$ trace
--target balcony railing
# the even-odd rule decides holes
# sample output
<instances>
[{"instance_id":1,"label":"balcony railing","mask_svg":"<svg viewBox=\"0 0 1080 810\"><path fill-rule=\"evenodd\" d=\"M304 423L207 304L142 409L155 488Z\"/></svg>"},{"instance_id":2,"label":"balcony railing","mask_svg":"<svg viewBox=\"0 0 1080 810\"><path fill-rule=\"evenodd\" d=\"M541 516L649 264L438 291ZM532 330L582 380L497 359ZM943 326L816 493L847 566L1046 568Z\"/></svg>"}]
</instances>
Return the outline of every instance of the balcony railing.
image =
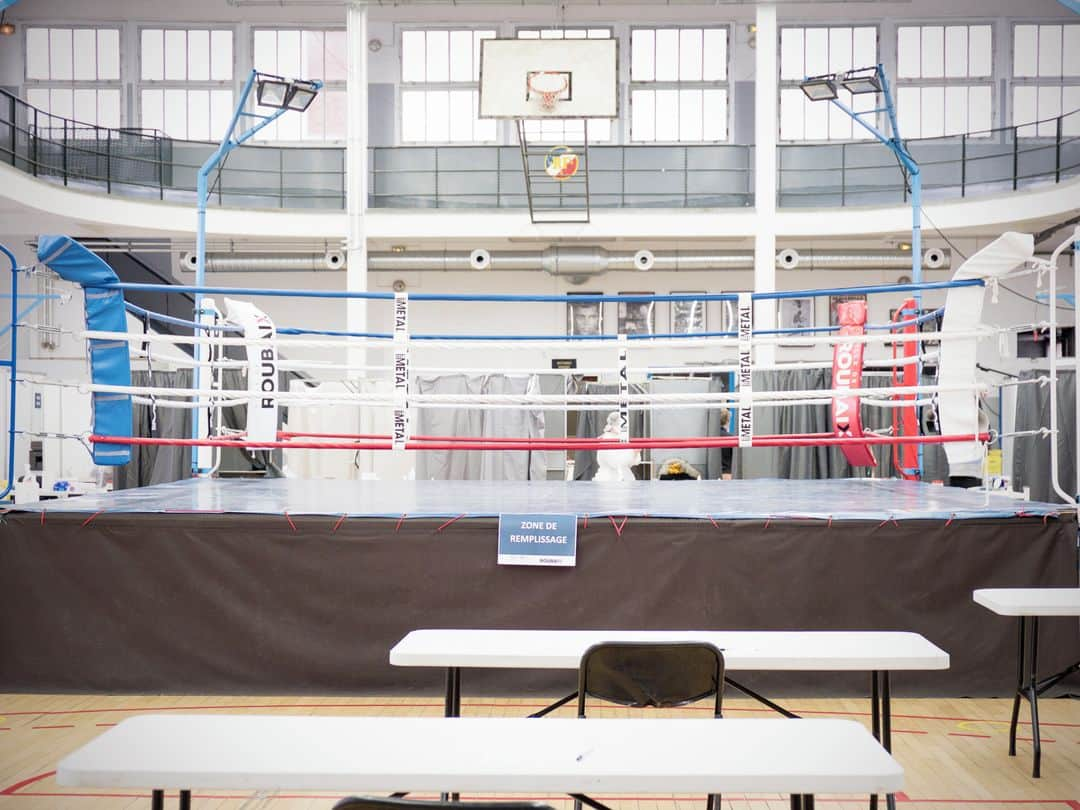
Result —
<instances>
[{"instance_id":1,"label":"balcony railing","mask_svg":"<svg viewBox=\"0 0 1080 810\"><path fill-rule=\"evenodd\" d=\"M212 144L171 139L154 130L104 128L51 115L0 89L0 161L40 178L70 186L129 196L193 203L197 170L216 147ZM589 147L589 181L593 208L671 208L744 207L753 205L753 146L718 143L714 145L618 145ZM909 149L921 166L924 195L928 199L949 199L1021 189L1080 175L1080 114L1079 110L1034 124L948 137L908 141ZM369 208L526 208L528 204L517 146L472 145L377 147L369 149ZM231 207L343 210L345 206L345 155L342 146L251 146L236 149L212 180L211 204ZM777 203L782 207L876 205L904 203L908 193L898 166L879 143L867 142L779 145Z\"/></svg>"}]
</instances>

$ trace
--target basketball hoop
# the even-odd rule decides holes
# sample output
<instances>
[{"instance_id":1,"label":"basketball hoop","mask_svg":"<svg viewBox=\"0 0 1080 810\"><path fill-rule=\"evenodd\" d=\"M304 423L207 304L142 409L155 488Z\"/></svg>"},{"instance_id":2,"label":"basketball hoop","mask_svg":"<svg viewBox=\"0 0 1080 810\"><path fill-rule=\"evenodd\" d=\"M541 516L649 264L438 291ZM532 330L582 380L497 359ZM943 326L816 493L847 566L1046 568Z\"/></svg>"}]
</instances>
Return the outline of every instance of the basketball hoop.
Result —
<instances>
[{"instance_id":1,"label":"basketball hoop","mask_svg":"<svg viewBox=\"0 0 1080 810\"><path fill-rule=\"evenodd\" d=\"M556 107L560 94L568 88L569 78L566 74L554 71L539 71L527 75L527 86L530 97L538 95L540 99L540 105L542 109L550 111Z\"/></svg>"}]
</instances>

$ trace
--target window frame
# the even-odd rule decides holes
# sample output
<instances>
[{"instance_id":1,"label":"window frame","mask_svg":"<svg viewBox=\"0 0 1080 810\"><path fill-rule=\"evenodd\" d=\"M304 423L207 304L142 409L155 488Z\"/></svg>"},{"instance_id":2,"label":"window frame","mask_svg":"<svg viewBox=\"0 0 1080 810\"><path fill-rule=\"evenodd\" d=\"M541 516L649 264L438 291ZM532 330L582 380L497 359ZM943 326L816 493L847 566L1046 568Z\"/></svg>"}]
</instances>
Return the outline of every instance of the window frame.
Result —
<instances>
[{"instance_id":1,"label":"window frame","mask_svg":"<svg viewBox=\"0 0 1080 810\"><path fill-rule=\"evenodd\" d=\"M625 145L700 146L731 143L733 120L731 65L732 61L733 23L697 24L672 24L655 23L651 24L630 24L626 30L626 79L624 83L626 95L624 133ZM725 94L724 138L716 140L659 140L635 140L633 136L633 104L634 90L658 90L723 90ZM633 54L633 37L635 31L650 31L655 32L662 30L725 30L724 80L635 80L632 74Z\"/></svg>"},{"instance_id":2,"label":"window frame","mask_svg":"<svg viewBox=\"0 0 1080 810\"><path fill-rule=\"evenodd\" d=\"M183 90L187 92L203 90L208 92L226 90L231 93L231 108L235 109L238 93L237 29L233 24L169 21L137 23L134 27L136 50L135 69L131 83L135 116L140 128L144 122L143 93L148 90ZM143 47L143 32L149 30L160 30L164 33L170 31L208 31L211 35L215 31L225 31L230 34L232 42L232 56L230 64L231 77L227 79L193 80L189 78L181 79L143 79L144 58ZM164 117L161 129L157 130L163 138L181 141L215 143L220 139L214 135L212 117L208 121L209 140L203 141L190 137L190 122L185 110L186 138L176 138L164 131ZM212 62L208 67L212 76ZM163 67L165 58L163 49L162 55ZM212 116L212 102L209 114Z\"/></svg>"},{"instance_id":3,"label":"window frame","mask_svg":"<svg viewBox=\"0 0 1080 810\"><path fill-rule=\"evenodd\" d=\"M1039 119L1036 105L1036 121L1017 125L1015 107L1016 88L1021 87L1031 87L1036 89L1036 98L1040 87L1059 87L1064 94L1064 88L1080 86L1080 76L1065 76L1064 73L1056 77L1024 76L1015 76L1016 40L1016 27L1030 25L1038 27L1045 25L1075 26L1080 27L1080 22L1075 22L1068 18L1035 19L1031 18L1015 18L1009 20L1009 41L1008 46L1009 68L1006 77L1008 84L1006 103L1009 111L1009 123L1001 122L1001 128L1017 130L1017 137L1027 140L1052 141L1056 139L1056 134L1038 134L1038 121L1047 119ZM1073 110L1062 109L1058 117L1080 111L1080 106ZM1036 130L1036 134L1029 135L1018 132L1031 126ZM1061 53L1064 59L1064 43Z\"/></svg>"},{"instance_id":4,"label":"window frame","mask_svg":"<svg viewBox=\"0 0 1080 810\"><path fill-rule=\"evenodd\" d=\"M250 24L248 30L248 42L251 65L254 69L255 39L256 33L268 31L278 32L287 31L299 31L302 35L305 31L322 33L335 32L348 33L345 26L327 24L316 27L303 27L296 25L281 24L277 25L262 25ZM301 146L310 147L318 145L342 145L347 139L347 132L340 138L311 138L298 140L271 138L262 139L256 136L253 143L270 146ZM320 78L324 85L319 94L333 92L347 92L347 78L331 80ZM305 76L289 78L311 78ZM324 68L325 66L325 48L324 50ZM325 131L325 114L323 123Z\"/></svg>"},{"instance_id":5,"label":"window frame","mask_svg":"<svg viewBox=\"0 0 1080 810\"><path fill-rule=\"evenodd\" d=\"M920 88L920 101L923 88L942 88L947 91L949 87L961 86L969 90L976 87L988 88L990 92L990 109L989 128L970 129L970 106L967 126L963 132L950 134L945 131L943 118L943 133L939 135L924 135L921 130L916 136L901 132L905 140L955 138L967 135L978 137L991 137L991 133L1002 126L999 116L999 105L997 97L997 76L995 72L998 54L997 31L993 19L978 18L974 19L956 19L927 21L923 19L911 19L897 20L895 24L895 47L894 54L896 67L892 88L898 119L900 115L899 92L902 88ZM945 75L945 41L943 32L943 68L941 77L900 78L899 73L900 28L911 28L940 27L944 30L950 27L965 27L969 29L974 26L985 26L990 28L990 72L988 76L980 77L965 76L953 77Z\"/></svg>"},{"instance_id":6,"label":"window frame","mask_svg":"<svg viewBox=\"0 0 1080 810\"><path fill-rule=\"evenodd\" d=\"M90 127L124 129L128 112L125 100L125 81L127 77L123 48L125 28L124 22L98 21L91 23L48 20L44 21L28 21L21 25L23 29L21 40L23 61L21 93L29 104L29 90L67 90L73 93L72 107L70 116L60 116L51 111L51 102L47 111L49 115L63 118ZM50 31L54 29L70 29L73 33L77 30L112 31L117 32L117 79L74 79L74 40L73 45L73 79L43 79L29 77L29 33L32 28ZM118 114L115 128L95 121L85 121L76 116L73 96L76 90L95 90L95 120L100 109L100 98L97 94L103 90L115 90L118 94ZM100 68L100 55L95 51L95 68Z\"/></svg>"},{"instance_id":7,"label":"window frame","mask_svg":"<svg viewBox=\"0 0 1080 810\"><path fill-rule=\"evenodd\" d=\"M781 59L782 36L784 29L799 29L804 31L814 29L827 30L842 28L872 28L875 33L875 65L881 64L882 54L882 24L878 22L863 23L855 21L848 23L824 22L792 22L776 26L777 80L776 138L778 145L837 145L845 143L861 143L873 141L875 137L867 132L865 137L855 137L856 131L865 132L855 121L851 121L852 134L845 138L816 138L784 139L781 133L782 115L781 108L783 91L793 89L801 91L800 86L805 76L799 79L783 79ZM876 113L870 123L881 131L881 113ZM869 66L853 65L852 69Z\"/></svg>"},{"instance_id":8,"label":"window frame","mask_svg":"<svg viewBox=\"0 0 1080 810\"><path fill-rule=\"evenodd\" d=\"M397 46L397 74L395 84L395 143L402 147L448 147L473 145L494 146L503 145L502 129L498 121L494 121L494 132L490 140L436 140L405 141L404 136L404 92L441 92L470 91L476 94L478 110L479 94L479 62L475 66L476 78L469 81L454 81L449 79L439 82L404 80L405 61L404 37L407 32L447 32L464 31L474 34L480 31L491 31L494 39L500 37L500 25L496 23L484 23L453 25L437 25L417 23L395 26L395 39ZM475 122L489 120L476 117L472 134L476 135ZM449 119L447 125L449 135Z\"/></svg>"}]
</instances>

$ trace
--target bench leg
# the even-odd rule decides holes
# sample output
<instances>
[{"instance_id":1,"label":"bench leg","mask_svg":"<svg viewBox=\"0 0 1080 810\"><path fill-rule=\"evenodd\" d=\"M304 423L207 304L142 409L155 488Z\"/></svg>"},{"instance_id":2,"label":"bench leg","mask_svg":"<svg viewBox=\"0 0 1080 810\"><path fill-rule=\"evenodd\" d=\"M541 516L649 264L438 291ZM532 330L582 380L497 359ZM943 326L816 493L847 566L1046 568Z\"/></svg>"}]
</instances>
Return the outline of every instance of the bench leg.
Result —
<instances>
[{"instance_id":1,"label":"bench leg","mask_svg":"<svg viewBox=\"0 0 1080 810\"><path fill-rule=\"evenodd\" d=\"M151 810L164 810L164 790L153 790L151 798Z\"/></svg>"},{"instance_id":2,"label":"bench leg","mask_svg":"<svg viewBox=\"0 0 1080 810\"><path fill-rule=\"evenodd\" d=\"M191 794L190 790L181 790L179 794L179 801L178 806L179 810L190 810L191 806Z\"/></svg>"}]
</instances>

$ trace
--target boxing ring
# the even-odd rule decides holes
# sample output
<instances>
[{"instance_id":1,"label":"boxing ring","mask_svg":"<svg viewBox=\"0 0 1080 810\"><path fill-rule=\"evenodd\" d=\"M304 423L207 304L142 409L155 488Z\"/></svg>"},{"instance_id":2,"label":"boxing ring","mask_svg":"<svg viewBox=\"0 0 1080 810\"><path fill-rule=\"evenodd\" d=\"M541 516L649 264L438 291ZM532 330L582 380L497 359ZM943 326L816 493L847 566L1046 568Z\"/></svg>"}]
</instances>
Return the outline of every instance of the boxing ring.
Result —
<instances>
[{"instance_id":1,"label":"boxing ring","mask_svg":"<svg viewBox=\"0 0 1080 810\"><path fill-rule=\"evenodd\" d=\"M496 481L233 479L199 477L170 484L15 507L0 523L0 631L11 654L0 657L0 688L10 691L371 694L429 690L424 674L389 667L388 651L409 630L426 627L670 629L867 629L915 631L950 652L948 672L910 674L895 685L898 695L991 695L1010 680L1013 648L970 597L976 587L1075 587L1077 523L1074 507L1021 501L990 491L941 487L915 480ZM962 378L930 386L903 379L902 370L918 364L916 319L900 317L882 335L896 345L897 385L886 391L862 387L857 374L829 392L761 391L750 388L675 398L639 396L624 386L614 395L423 398L411 390L345 395L223 390L211 379L190 389L137 389L114 370L128 359L128 345L160 338L88 322L95 414L91 443L101 464L144 442L179 446L392 451L578 449L627 453L701 446L744 448L807 444L836 445L854 465L876 446L914 447L934 441L956 449L964 464L993 438L978 421L977 398L986 392ZM275 421L243 430L169 439L130 435L130 406L141 399L161 408L199 402L208 412L228 401L252 402L264 395L286 406L371 403L395 413L391 432L326 434L285 430ZM483 436L464 438L410 433L409 408L593 408L618 414L612 437L555 439ZM579 535L575 567L551 568L497 565L497 517L507 512L574 515ZM624 416L640 408L727 407L737 412L737 436L675 439L630 436ZM834 429L829 435L763 436L752 431L753 410L800 401L831 403ZM771 694L856 694L864 685L839 673L754 673L746 683ZM873 340L863 314L814 339L834 346L833 373L863 363L860 347ZM471 692L560 691L558 674L517 672L470 675ZM967 399L941 418L942 436L906 433L910 411L953 394ZM854 399L855 413L872 398L897 412L893 431L869 432L850 414L838 421L837 403ZM1065 665L1076 642L1076 628L1046 627L1043 666ZM393 352L395 379L410 368L409 339L321 333L315 339L381 340ZM236 323L188 341L245 346L261 338L238 337ZM698 336L741 351L757 335L749 322L739 332ZM88 286L87 301L123 300L119 283L99 280ZM613 370L626 377L629 339L596 336L620 360ZM964 350L978 333L962 319L951 335ZM906 477L918 456L898 451L898 468ZM211 351L204 369L236 362ZM750 368L717 363L707 367L737 374ZM982 281L950 288L982 294ZM946 368L947 314L939 363ZM746 313L750 297L731 296ZM664 335L676 347L690 338ZM452 342L444 335L411 338ZM390 296L399 311L409 303Z\"/></svg>"}]
</instances>

